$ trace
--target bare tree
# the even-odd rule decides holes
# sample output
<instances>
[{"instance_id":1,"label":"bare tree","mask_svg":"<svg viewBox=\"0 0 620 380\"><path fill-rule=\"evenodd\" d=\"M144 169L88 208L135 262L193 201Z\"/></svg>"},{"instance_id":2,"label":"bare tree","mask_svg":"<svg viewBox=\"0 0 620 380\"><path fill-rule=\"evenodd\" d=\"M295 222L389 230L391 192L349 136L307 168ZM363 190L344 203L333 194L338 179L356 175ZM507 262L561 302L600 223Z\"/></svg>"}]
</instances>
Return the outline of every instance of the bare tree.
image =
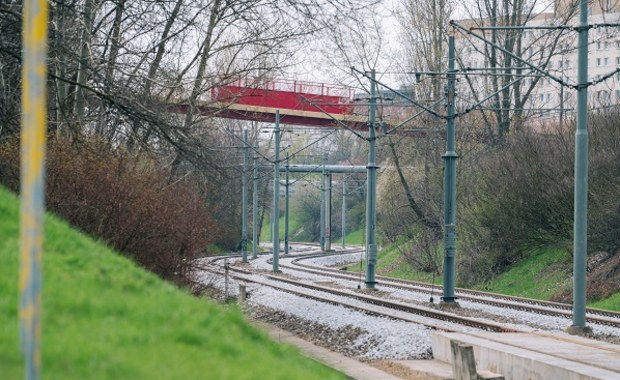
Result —
<instances>
[{"instance_id":1,"label":"bare tree","mask_svg":"<svg viewBox=\"0 0 620 380\"><path fill-rule=\"evenodd\" d=\"M538 22L550 25L563 25L574 15L575 7L567 7L563 14L549 12L540 1L506 0L487 0L475 2L468 10L470 19L461 21L469 27L489 27L475 32L491 43L484 43L474 38L462 38L463 46L460 51L468 51L458 59L461 66L469 68L476 66L487 69L478 75L465 77L472 103L477 103L482 99L492 94L490 111L494 117L490 118L488 113L482 112L481 115L486 125L486 130L501 142L512 128L520 130L527 118L534 114L536 110L527 110L526 106L532 103L531 98L543 78L538 72L531 70L523 61L545 70L550 70L552 59L560 55L568 31L528 30L520 27Z\"/></svg>"},{"instance_id":2,"label":"bare tree","mask_svg":"<svg viewBox=\"0 0 620 380\"><path fill-rule=\"evenodd\" d=\"M397 14L401 27L405 43L403 50L403 71L411 73L416 72L424 72L441 73L447 71L447 49L448 23L451 19L454 12L455 5L452 0L424 0L420 1L406 0L401 0L401 6L403 11ZM416 94L419 100L433 103L443 97L441 82L441 77L430 75L418 76L420 79L424 77L429 78L421 82L412 75L409 78L409 83L415 83Z\"/></svg>"}]
</instances>

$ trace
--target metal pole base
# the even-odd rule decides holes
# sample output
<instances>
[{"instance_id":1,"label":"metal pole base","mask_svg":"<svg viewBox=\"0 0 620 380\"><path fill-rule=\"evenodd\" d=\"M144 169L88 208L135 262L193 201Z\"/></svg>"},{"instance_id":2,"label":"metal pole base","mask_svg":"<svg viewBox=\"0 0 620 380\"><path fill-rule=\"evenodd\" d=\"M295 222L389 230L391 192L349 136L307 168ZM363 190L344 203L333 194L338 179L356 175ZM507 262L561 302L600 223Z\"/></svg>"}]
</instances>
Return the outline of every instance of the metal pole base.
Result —
<instances>
[{"instance_id":1,"label":"metal pole base","mask_svg":"<svg viewBox=\"0 0 620 380\"><path fill-rule=\"evenodd\" d=\"M566 328L566 332L571 335L583 336L587 336L591 334L592 334L592 328L591 328L587 326L576 326L572 325Z\"/></svg>"},{"instance_id":2,"label":"metal pole base","mask_svg":"<svg viewBox=\"0 0 620 380\"><path fill-rule=\"evenodd\" d=\"M456 297L442 297L438 307L441 309L447 309L460 308L460 306L458 302L456 302Z\"/></svg>"}]
</instances>

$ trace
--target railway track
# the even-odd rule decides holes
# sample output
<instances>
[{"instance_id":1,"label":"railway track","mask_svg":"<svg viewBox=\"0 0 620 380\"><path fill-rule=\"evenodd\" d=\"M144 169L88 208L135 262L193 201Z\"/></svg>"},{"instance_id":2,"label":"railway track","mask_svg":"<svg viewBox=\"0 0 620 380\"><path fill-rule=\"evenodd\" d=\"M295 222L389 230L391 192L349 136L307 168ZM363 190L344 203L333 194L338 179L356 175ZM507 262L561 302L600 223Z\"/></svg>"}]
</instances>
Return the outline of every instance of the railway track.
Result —
<instances>
[{"instance_id":1,"label":"railway track","mask_svg":"<svg viewBox=\"0 0 620 380\"><path fill-rule=\"evenodd\" d=\"M500 332L519 332L514 329L506 327L496 323L479 321L473 318L459 316L451 313L447 313L427 307L421 307L391 300L387 300L347 289L340 289L292 279L279 275L257 272L230 266L228 268L229 274L234 280L246 283L252 283L270 287L287 293L321 302L342 306L368 314L420 324L432 329L451 332L459 330L459 326L465 326L483 331ZM201 268L204 270L224 275L226 270L215 264L218 260L214 260ZM455 326L446 327L446 322Z\"/></svg>"},{"instance_id":2,"label":"railway track","mask_svg":"<svg viewBox=\"0 0 620 380\"><path fill-rule=\"evenodd\" d=\"M557 317L572 318L572 305L554 302L530 299L493 293L457 288L456 295L460 300L492 306ZM325 254L315 254L296 258L291 261L291 265L281 264L282 268L305 271L309 273L320 275L328 275L332 277L353 281L359 281L359 274L347 272L337 269L302 263L302 261L308 260L318 257L325 257ZM376 279L381 286L407 291L426 292L429 296L441 292L443 287L426 283L395 279L376 275ZM620 313L606 310L587 308L587 323L620 328ZM343 253L337 253L333 255L343 255ZM350 254L355 252L346 252Z\"/></svg>"},{"instance_id":3,"label":"railway track","mask_svg":"<svg viewBox=\"0 0 620 380\"><path fill-rule=\"evenodd\" d=\"M275 275L265 270L259 274L265 278L269 278L271 286L275 288L274 282L295 286L351 299L367 304L376 305L388 309L440 320L448 321L452 318L456 324L473 327L489 331L516 331L516 329L503 327L499 324L490 323L486 327L481 324L476 327L473 318L458 317L459 312L453 313L439 311L434 307L419 306L420 302L413 302L389 296L381 298L352 290L355 286L345 286L345 290L336 288L328 283L332 280L344 280L360 284L360 274L308 263L310 259L361 253L359 249L350 249L346 251L328 254L313 252L280 256L284 259L291 259L288 265L285 260L280 262L280 267L285 270L285 274L294 276L298 272L319 276L327 276L322 285L305 281L288 279L282 275ZM457 288L456 294L459 300L499 308L571 320L572 305L496 294ZM379 289L386 290L399 290L403 292L429 295L441 293L441 286L377 276ZM596 309L587 309L587 324L620 328L620 313ZM247 276L256 275L256 271L231 267L237 277L246 276L242 281L260 283L257 278L251 279ZM224 258L218 258L211 261L210 265L205 270L216 271L218 266L216 262ZM298 295L308 298L313 297L300 291ZM293 293L289 287L288 290L279 290ZM436 324L428 327L439 328ZM388 311L385 315L392 317ZM468 304L467 308L475 309ZM457 318L464 318L460 322ZM334 303L333 298L330 302Z\"/></svg>"},{"instance_id":4,"label":"railway track","mask_svg":"<svg viewBox=\"0 0 620 380\"><path fill-rule=\"evenodd\" d=\"M311 262L312 259L329 257L325 254L306 251L300 254L294 252L287 256L280 256L281 273L273 273L269 262L270 254L266 254L247 264L240 262L240 257L221 257L204 260L202 270L219 274L211 277L221 285L224 278L246 284L249 295L246 312L253 317L276 325L334 351L356 358L387 360L422 359L435 355L435 335L431 331L453 332L511 345L514 332L530 333L518 336L534 336L547 337L558 344L582 347L593 352L607 351L602 355L613 355L619 352L616 346L610 346L603 342L592 341L588 342L561 333L570 321L570 305L525 299L482 292L456 289L462 307L458 309L443 309L426 301L433 290L431 285L417 282L398 280L377 276L377 291L357 288L360 280L359 274L324 266L339 259ZM596 314L599 310L589 308L588 323L594 328L596 340L618 343L620 321L619 313L605 312ZM535 343L533 348L524 348L542 355L555 355L552 348L540 349ZM591 365L590 360L571 357L571 362ZM441 287L434 286L435 294L441 291ZM360 253L348 250L349 255ZM485 332L498 332L501 334L489 334ZM499 308L512 310L505 312Z\"/></svg>"}]
</instances>

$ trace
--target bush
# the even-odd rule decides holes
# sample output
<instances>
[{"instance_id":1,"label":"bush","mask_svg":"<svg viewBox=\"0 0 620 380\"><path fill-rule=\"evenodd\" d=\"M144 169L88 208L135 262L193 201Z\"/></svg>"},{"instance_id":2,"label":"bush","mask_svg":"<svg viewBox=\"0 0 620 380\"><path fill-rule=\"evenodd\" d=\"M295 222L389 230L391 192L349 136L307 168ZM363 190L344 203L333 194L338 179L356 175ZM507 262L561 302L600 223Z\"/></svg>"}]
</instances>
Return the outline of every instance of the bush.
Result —
<instances>
[{"instance_id":1,"label":"bush","mask_svg":"<svg viewBox=\"0 0 620 380\"><path fill-rule=\"evenodd\" d=\"M209 244L216 240L218 232L204 201L195 184L189 178L171 181L169 171L164 169L153 159L137 154L131 154L122 149L113 149L96 141L90 141L77 145L51 141L48 148L46 194L47 208L58 214L74 226L91 235L104 241L112 247L133 258L142 265L165 279L181 284L187 283L192 259L199 255L204 255ZM0 150L0 174L3 182L15 191L18 187L17 169L19 165L17 141L10 141Z\"/></svg>"},{"instance_id":2,"label":"bush","mask_svg":"<svg viewBox=\"0 0 620 380\"><path fill-rule=\"evenodd\" d=\"M527 249L544 246L565 246L572 239L573 227L574 175L574 129L545 134L537 133L522 133L511 136L504 145L480 158L479 165L465 168L463 174L475 189L459 189L471 195L467 204L460 204L459 228L459 251L460 278L466 283L484 280L521 259ZM620 140L619 115L608 113L590 118L588 247L589 251L604 251L612 254L620 248L620 202L617 196L620 190Z\"/></svg>"},{"instance_id":3,"label":"bush","mask_svg":"<svg viewBox=\"0 0 620 380\"><path fill-rule=\"evenodd\" d=\"M617 196L620 192L620 131L620 113L616 111L612 113L594 117L591 122L589 166L589 242L588 246L590 251L606 251L612 254L620 248L620 200Z\"/></svg>"},{"instance_id":4,"label":"bush","mask_svg":"<svg viewBox=\"0 0 620 380\"><path fill-rule=\"evenodd\" d=\"M290 205L292 210L296 215L301 230L297 231L294 238L300 241L318 241L320 237L320 190L310 185L305 186L301 186L297 189L297 193Z\"/></svg>"}]
</instances>

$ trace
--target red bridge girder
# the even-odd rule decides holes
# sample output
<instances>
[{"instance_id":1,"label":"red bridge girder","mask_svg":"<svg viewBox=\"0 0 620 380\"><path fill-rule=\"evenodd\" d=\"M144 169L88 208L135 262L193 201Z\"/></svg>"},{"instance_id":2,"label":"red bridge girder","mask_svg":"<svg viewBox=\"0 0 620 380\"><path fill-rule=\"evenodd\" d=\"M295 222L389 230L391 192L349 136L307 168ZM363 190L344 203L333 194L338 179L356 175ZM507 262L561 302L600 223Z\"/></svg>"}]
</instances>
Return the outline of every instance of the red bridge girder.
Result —
<instances>
[{"instance_id":1,"label":"red bridge girder","mask_svg":"<svg viewBox=\"0 0 620 380\"><path fill-rule=\"evenodd\" d=\"M196 106L198 112L202 115L225 118L273 123L275 122L276 109L280 111L280 123L288 125L318 127L341 128L345 126L352 129L367 130L367 117L363 116L342 114L331 114L331 116L321 112L301 111L244 105L240 104L210 103ZM171 112L178 113L187 113L188 108L188 104L180 104L167 107Z\"/></svg>"}]
</instances>

